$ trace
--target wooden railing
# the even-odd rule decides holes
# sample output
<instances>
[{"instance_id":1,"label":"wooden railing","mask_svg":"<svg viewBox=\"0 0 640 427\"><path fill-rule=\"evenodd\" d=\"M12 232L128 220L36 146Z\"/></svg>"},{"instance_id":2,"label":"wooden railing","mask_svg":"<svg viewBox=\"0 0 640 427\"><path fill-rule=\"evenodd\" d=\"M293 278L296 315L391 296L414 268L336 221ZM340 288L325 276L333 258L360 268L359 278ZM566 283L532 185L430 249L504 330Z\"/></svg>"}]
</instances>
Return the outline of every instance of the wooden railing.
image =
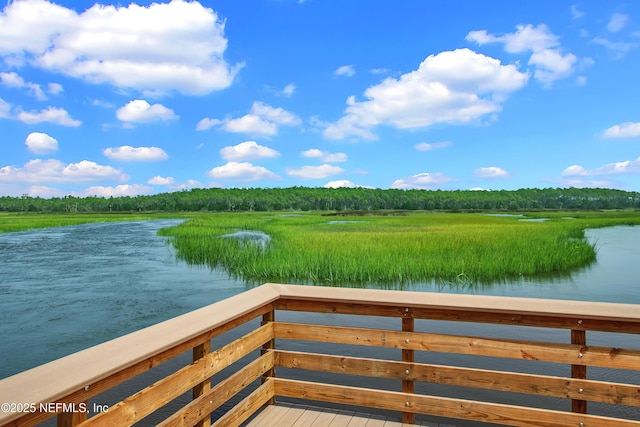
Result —
<instances>
[{"instance_id":1,"label":"wooden railing","mask_svg":"<svg viewBox=\"0 0 640 427\"><path fill-rule=\"evenodd\" d=\"M372 411L396 411L401 421L413 424L416 414L517 426L640 426L640 307L636 305L409 292L266 284L215 304L35 368L0 381L0 426L35 425L57 415L59 425L131 425L138 422L168 426L240 425L273 400L291 398L368 408ZM160 369L161 377L117 402L105 404L104 398L123 384L141 384L140 373L151 376ZM586 331L594 331L599 344L610 334L625 345L588 345ZM486 360L498 361L500 369L487 369ZM565 330L566 343L559 339L558 330ZM474 334L463 333L468 327L481 332ZM288 311L320 314L287 315ZM600 378L590 378L591 366ZM357 326L344 325L357 318ZM497 325L477 329L476 324ZM589 402L600 412L593 414ZM429 362L440 357L445 363ZM185 351L193 354L185 362ZM365 386L372 381L383 385ZM557 373L564 366L566 374Z\"/></svg>"}]
</instances>

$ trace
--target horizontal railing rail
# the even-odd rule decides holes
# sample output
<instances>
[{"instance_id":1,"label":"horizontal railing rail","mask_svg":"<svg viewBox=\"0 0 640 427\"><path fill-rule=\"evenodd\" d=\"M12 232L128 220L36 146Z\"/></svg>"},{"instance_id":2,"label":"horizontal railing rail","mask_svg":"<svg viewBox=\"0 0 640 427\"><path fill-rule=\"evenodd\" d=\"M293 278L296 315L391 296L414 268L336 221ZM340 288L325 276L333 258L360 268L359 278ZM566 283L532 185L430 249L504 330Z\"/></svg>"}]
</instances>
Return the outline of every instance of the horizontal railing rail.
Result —
<instances>
[{"instance_id":1,"label":"horizontal railing rail","mask_svg":"<svg viewBox=\"0 0 640 427\"><path fill-rule=\"evenodd\" d=\"M397 412L404 423L414 423L416 414L517 426L640 426L640 308L636 305L447 294L266 284L215 304L35 368L0 381L0 426L36 425L57 415L59 425L132 425L139 422L171 426L239 426L277 398L291 398ZM176 360L189 350L191 358L151 383L136 385L137 391L96 412L91 405L111 390L171 360ZM564 342L539 333L529 337L522 326L566 331ZM476 335L465 332L467 324L494 324L499 329L488 334L484 328L474 328ZM316 313L320 315L293 316L289 321L279 321L279 312ZM367 316L366 327L345 325L344 319L358 319ZM501 334L503 328L523 332L521 340ZM599 332L596 346L587 341L587 331ZM616 345L599 344L614 332ZM434 330L435 325L462 325ZM593 402L598 409L594 414L587 402ZM548 371L547 366L567 368ZM597 376L586 375L593 369ZM401 320L395 328L393 319Z\"/></svg>"}]
</instances>

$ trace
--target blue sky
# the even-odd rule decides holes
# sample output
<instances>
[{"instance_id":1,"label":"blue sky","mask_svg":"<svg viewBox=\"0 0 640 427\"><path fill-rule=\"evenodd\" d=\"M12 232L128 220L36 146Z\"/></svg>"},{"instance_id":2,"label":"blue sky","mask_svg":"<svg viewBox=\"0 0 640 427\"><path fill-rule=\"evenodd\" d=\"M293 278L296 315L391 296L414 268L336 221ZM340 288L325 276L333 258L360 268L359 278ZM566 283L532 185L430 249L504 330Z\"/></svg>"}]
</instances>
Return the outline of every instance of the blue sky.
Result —
<instances>
[{"instance_id":1,"label":"blue sky","mask_svg":"<svg viewBox=\"0 0 640 427\"><path fill-rule=\"evenodd\" d=\"M12 0L3 5L0 15L0 196L136 196L200 187L348 187L507 190L536 187L605 187L640 192L640 6L639 2L542 0L537 2L442 0L372 1L282 0L103 3L76 1Z\"/></svg>"}]
</instances>

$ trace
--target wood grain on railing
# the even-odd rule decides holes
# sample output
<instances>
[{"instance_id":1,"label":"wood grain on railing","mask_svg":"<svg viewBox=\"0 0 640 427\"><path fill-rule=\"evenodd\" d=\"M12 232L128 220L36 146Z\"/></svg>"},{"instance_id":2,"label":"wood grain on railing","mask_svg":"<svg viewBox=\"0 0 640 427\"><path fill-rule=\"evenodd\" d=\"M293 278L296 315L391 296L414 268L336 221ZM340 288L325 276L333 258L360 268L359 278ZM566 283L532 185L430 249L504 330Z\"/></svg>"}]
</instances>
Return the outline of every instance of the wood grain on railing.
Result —
<instances>
[{"instance_id":1,"label":"wood grain on railing","mask_svg":"<svg viewBox=\"0 0 640 427\"><path fill-rule=\"evenodd\" d=\"M587 401L626 406L635 414L640 406L640 384L588 379L587 367L624 370L636 376L640 368L640 348L620 348L588 345L586 330L629 334L631 344L640 336L640 311L637 305L356 289L267 284L226 300L0 381L0 402L85 402L130 379L190 350L193 361L100 413L85 420L82 413L60 413L59 425L132 425L192 389L192 400L166 416L161 427L208 426L213 415L213 426L238 426L278 396L396 411L405 423L413 423L417 414L517 426L573 426L640 427L640 416L630 419L587 414ZM416 325L415 319L551 328L570 332L565 343L436 333L428 332L429 322ZM425 352L463 355L466 361L478 356L521 361L526 364L553 363L567 366L567 377L415 362ZM560 399L572 412L497 403L421 394L422 384L461 387L476 391L487 390ZM344 314L402 319L390 330L276 321L276 310ZM393 379L401 391L376 389L281 378L277 376L281 367L294 374L310 371L342 375ZM275 346L291 341L330 343L334 350L346 345L399 350L395 360L283 350ZM0 414L0 426L34 425L56 414L39 412L31 414ZM211 339L251 321L261 325L219 349L211 348ZM241 392L247 397L221 415L216 411ZM221 381L216 374L227 367L233 371Z\"/></svg>"},{"instance_id":2,"label":"wood grain on railing","mask_svg":"<svg viewBox=\"0 0 640 427\"><path fill-rule=\"evenodd\" d=\"M210 414L217 409L250 384L260 378L274 366L274 353L270 351L264 354L244 367L234 374L219 383L210 390L167 418L167 419L157 425L160 427L184 427L194 425L205 418L210 418Z\"/></svg>"},{"instance_id":3,"label":"wood grain on railing","mask_svg":"<svg viewBox=\"0 0 640 427\"><path fill-rule=\"evenodd\" d=\"M422 395L365 388L320 383L278 378L274 378L274 387L276 396L284 396L293 398L302 396L306 399L322 402L339 403L395 411L421 413L443 417L526 427L565 427L569 426L636 427L640 426L640 422L615 418L570 413L559 411L466 400Z\"/></svg>"},{"instance_id":4,"label":"wood grain on railing","mask_svg":"<svg viewBox=\"0 0 640 427\"><path fill-rule=\"evenodd\" d=\"M211 341L209 340L193 348L192 355L192 359L194 363L201 359L211 352ZM206 378L205 381L195 385L192 390L192 397L194 400L203 395L207 393L211 388L211 382L210 378ZM206 417L194 424L194 427L210 427L210 419Z\"/></svg>"},{"instance_id":5,"label":"wood grain on railing","mask_svg":"<svg viewBox=\"0 0 640 427\"><path fill-rule=\"evenodd\" d=\"M213 424L216 427L238 426L243 422L249 418L264 405L275 395L274 388L274 378L268 378L262 385L221 417Z\"/></svg>"},{"instance_id":6,"label":"wood grain on railing","mask_svg":"<svg viewBox=\"0 0 640 427\"><path fill-rule=\"evenodd\" d=\"M454 367L443 365L412 363L374 359L279 350L275 351L275 365L279 367L290 368L346 375L406 380L446 385L529 394L551 397L575 399L579 398L590 401L640 407L640 393L639 386L626 384L600 381L571 379L569 378L470 368Z\"/></svg>"},{"instance_id":7,"label":"wood grain on railing","mask_svg":"<svg viewBox=\"0 0 640 427\"><path fill-rule=\"evenodd\" d=\"M622 369L637 370L640 365L640 350L632 350L592 346L588 347L574 344L546 343L521 340L503 340L495 338L485 338L413 332L408 332L335 326L277 322L274 326L275 337L284 339L313 341L387 348L391 348L505 358L580 365Z\"/></svg>"},{"instance_id":8,"label":"wood grain on railing","mask_svg":"<svg viewBox=\"0 0 640 427\"><path fill-rule=\"evenodd\" d=\"M260 348L273 337L273 329L271 324L267 324L251 332L216 351L206 354L198 360L168 376L137 393L125 399L108 410L93 417L84 423L98 426L116 426L132 425L197 385L209 380L215 374L254 351Z\"/></svg>"}]
</instances>

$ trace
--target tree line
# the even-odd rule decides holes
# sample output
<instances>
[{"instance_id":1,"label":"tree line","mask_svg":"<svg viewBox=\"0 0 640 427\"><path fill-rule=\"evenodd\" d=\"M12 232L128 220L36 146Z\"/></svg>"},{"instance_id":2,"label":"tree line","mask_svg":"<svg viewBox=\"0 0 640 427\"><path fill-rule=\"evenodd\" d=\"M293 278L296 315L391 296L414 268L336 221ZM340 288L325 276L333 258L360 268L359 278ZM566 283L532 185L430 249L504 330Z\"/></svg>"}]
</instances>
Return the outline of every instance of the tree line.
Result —
<instances>
[{"instance_id":1,"label":"tree line","mask_svg":"<svg viewBox=\"0 0 640 427\"><path fill-rule=\"evenodd\" d=\"M286 188L221 188L195 189L150 195L115 197L80 197L68 196L57 198L44 198L25 195L18 197L0 197L0 211L11 212L41 212L45 213L66 212L137 212L252 211L305 211L386 210L499 211L568 210L640 209L640 193L600 188L533 188L514 190L486 191L460 190L451 191L443 190L346 188L290 187Z\"/></svg>"}]
</instances>

